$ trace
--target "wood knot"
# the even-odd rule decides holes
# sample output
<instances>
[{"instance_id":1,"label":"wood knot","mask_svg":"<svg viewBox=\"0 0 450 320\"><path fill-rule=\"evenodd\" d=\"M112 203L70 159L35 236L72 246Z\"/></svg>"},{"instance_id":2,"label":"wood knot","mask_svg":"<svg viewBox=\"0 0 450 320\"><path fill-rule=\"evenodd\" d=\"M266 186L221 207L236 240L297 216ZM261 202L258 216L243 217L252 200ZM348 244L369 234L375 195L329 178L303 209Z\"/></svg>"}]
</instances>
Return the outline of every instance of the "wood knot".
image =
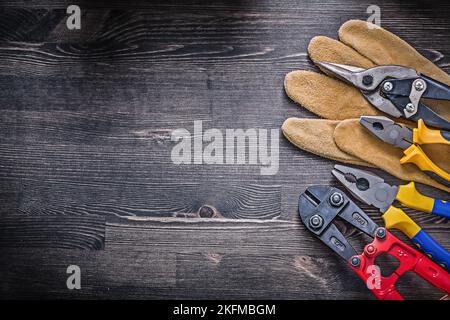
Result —
<instances>
[{"instance_id":1,"label":"wood knot","mask_svg":"<svg viewBox=\"0 0 450 320\"><path fill-rule=\"evenodd\" d=\"M222 259L222 255L215 253L207 253L206 256L208 259L216 264L220 263Z\"/></svg>"},{"instance_id":2,"label":"wood knot","mask_svg":"<svg viewBox=\"0 0 450 320\"><path fill-rule=\"evenodd\" d=\"M207 205L203 205L199 210L199 216L203 218L210 218L214 216L215 212L215 210L211 207Z\"/></svg>"}]
</instances>

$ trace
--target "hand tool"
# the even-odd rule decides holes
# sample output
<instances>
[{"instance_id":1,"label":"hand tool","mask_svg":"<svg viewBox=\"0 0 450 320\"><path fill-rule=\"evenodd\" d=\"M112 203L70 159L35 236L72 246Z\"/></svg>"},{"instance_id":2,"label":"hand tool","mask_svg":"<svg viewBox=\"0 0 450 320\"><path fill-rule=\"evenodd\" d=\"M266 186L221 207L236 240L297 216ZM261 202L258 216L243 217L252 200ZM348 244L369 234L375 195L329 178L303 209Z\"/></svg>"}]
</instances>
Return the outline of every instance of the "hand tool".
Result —
<instances>
[{"instance_id":1,"label":"hand tool","mask_svg":"<svg viewBox=\"0 0 450 320\"><path fill-rule=\"evenodd\" d=\"M450 130L450 122L446 119L440 116L420 101L421 98L444 100L450 100L450 87L444 84L419 73L415 69L393 65L379 66L367 69L341 64L325 62L317 62L318 65L336 76L340 79L358 88L367 100L376 108L392 116L397 118L401 117L415 121L422 119L428 125L438 128Z\"/></svg>"},{"instance_id":2,"label":"hand tool","mask_svg":"<svg viewBox=\"0 0 450 320\"><path fill-rule=\"evenodd\" d=\"M387 143L404 150L404 156L400 160L400 164L413 163L421 169L425 173L437 181L450 188L450 174L446 172L435 164L424 152L419 146L419 144L443 144L450 145L450 132L440 130L432 130L426 127L420 119L417 128L413 130L399 124L388 118L381 116L363 116L359 119L361 124L379 139Z\"/></svg>"},{"instance_id":3,"label":"hand tool","mask_svg":"<svg viewBox=\"0 0 450 320\"><path fill-rule=\"evenodd\" d=\"M418 203L417 207L424 207L419 202L424 199L428 202L440 202L439 200L425 197L421 195L415 190L414 186L405 189L389 185L381 178L365 171L341 165L335 165L332 173L343 186L358 199L363 202L378 208L382 214L382 218L387 229L398 229L411 239L420 249L445 268L450 269L450 253L441 246L412 220L403 210L392 205L397 198L404 199L409 203L417 201ZM450 203L443 203L443 212L448 218L450 211ZM413 198L416 194L420 195L417 200Z\"/></svg>"},{"instance_id":4,"label":"hand tool","mask_svg":"<svg viewBox=\"0 0 450 320\"><path fill-rule=\"evenodd\" d=\"M366 283L368 287L378 299L392 299L399 300L403 298L395 287L397 280L407 272L413 272L438 288L448 293L450 292L450 274L423 254L407 245L398 239L383 227L379 227L373 220L339 189L329 186L310 186L299 198L299 211L300 217L305 226L325 244L342 258L347 261L351 269ZM356 251L338 229L334 223L336 216L341 218L374 239L372 243L366 245L363 252L358 255ZM389 276L382 276L375 264L375 259L382 254L388 254L396 258L400 264L396 270Z\"/></svg>"},{"instance_id":5,"label":"hand tool","mask_svg":"<svg viewBox=\"0 0 450 320\"><path fill-rule=\"evenodd\" d=\"M378 195L377 190L381 190L381 194L387 193L390 195L380 199L379 197L375 199L380 210L387 210L396 200L402 205L409 208L436 215L447 218L450 218L450 202L444 201L436 198L432 198L421 194L416 188L414 182L410 182L405 185L392 186L385 182L381 177L369 172L342 165L335 165L334 168L333 175L342 183L342 177L349 181L349 187L360 189L370 188L373 196ZM348 190L352 192L351 188Z\"/></svg>"}]
</instances>

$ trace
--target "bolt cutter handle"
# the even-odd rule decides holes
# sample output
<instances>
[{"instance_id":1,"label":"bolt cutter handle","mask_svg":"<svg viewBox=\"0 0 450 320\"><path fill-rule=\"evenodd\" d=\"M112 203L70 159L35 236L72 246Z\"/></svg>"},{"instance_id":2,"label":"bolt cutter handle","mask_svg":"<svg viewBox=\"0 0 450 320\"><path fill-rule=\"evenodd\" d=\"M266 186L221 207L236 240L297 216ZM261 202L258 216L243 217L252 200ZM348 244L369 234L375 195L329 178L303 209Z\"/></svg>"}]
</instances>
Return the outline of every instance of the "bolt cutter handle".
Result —
<instances>
[{"instance_id":1,"label":"bolt cutter handle","mask_svg":"<svg viewBox=\"0 0 450 320\"><path fill-rule=\"evenodd\" d=\"M401 209L392 206L381 216L385 223L386 228L390 230L395 229L399 230L412 240L412 242L435 261L445 268L450 269L450 253L440 245L419 226Z\"/></svg>"},{"instance_id":2,"label":"bolt cutter handle","mask_svg":"<svg viewBox=\"0 0 450 320\"><path fill-rule=\"evenodd\" d=\"M450 174L446 172L435 164L424 152L418 145L413 144L403 152L405 156L400 159L400 164L410 163L414 163L418 167L426 174L435 180L448 187L450 187Z\"/></svg>"},{"instance_id":3,"label":"bolt cutter handle","mask_svg":"<svg viewBox=\"0 0 450 320\"><path fill-rule=\"evenodd\" d=\"M421 259L418 259L417 263L413 271L423 279L427 281L437 288L449 294L450 288L450 274L441 268L436 264L424 255L423 255Z\"/></svg>"},{"instance_id":4,"label":"bolt cutter handle","mask_svg":"<svg viewBox=\"0 0 450 320\"><path fill-rule=\"evenodd\" d=\"M450 293L450 274L443 269L424 255L416 250L410 247L398 239L388 231L383 228L379 228L376 232L376 236L373 242L365 246L363 253L349 260L349 267L367 284L371 284L370 289L378 299L387 300L403 300L403 298L396 289L395 285L399 278L407 272L413 272L431 284L447 293ZM375 259L382 254L388 254L396 258L400 263L399 267L389 276L385 277L380 274L374 275L371 271L375 265ZM359 263L354 264L355 260Z\"/></svg>"},{"instance_id":5,"label":"bolt cutter handle","mask_svg":"<svg viewBox=\"0 0 450 320\"><path fill-rule=\"evenodd\" d=\"M444 217L450 218L450 203L442 200L425 196L418 192L413 181L405 185L398 186L398 190L396 198L402 205L412 209L418 210L424 212L430 213Z\"/></svg>"}]
</instances>

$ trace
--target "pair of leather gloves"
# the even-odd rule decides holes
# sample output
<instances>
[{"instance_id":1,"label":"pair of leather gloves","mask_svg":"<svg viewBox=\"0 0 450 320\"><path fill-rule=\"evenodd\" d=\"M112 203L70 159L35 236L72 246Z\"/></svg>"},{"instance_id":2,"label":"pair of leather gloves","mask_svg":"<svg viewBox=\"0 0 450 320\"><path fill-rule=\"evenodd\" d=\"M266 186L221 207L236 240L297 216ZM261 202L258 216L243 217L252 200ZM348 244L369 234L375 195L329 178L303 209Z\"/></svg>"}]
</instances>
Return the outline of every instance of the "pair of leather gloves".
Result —
<instances>
[{"instance_id":1,"label":"pair of leather gloves","mask_svg":"<svg viewBox=\"0 0 450 320\"><path fill-rule=\"evenodd\" d=\"M413 164L400 165L403 150L394 147L379 140L359 124L359 117L365 115L386 115L372 106L356 88L328 74L326 70L322 70L325 74L302 70L290 72L285 78L285 91L291 99L323 119L310 119L288 118L281 127L286 138L299 148L315 154L341 162L363 166L380 168L398 178L407 181L414 181L432 186L450 192L450 188L446 187L427 176ZM406 42L386 30L364 21L350 20L342 25L339 30L339 41L323 36L314 37L309 43L308 54L313 62L332 62L366 68L382 65L399 65L414 68L420 73L450 85L450 76L420 54ZM436 164L446 171L450 173L450 147L443 145L422 145L423 149ZM443 117L450 119L450 101L424 101L431 108ZM400 119L392 119L414 128L415 123Z\"/></svg>"}]
</instances>

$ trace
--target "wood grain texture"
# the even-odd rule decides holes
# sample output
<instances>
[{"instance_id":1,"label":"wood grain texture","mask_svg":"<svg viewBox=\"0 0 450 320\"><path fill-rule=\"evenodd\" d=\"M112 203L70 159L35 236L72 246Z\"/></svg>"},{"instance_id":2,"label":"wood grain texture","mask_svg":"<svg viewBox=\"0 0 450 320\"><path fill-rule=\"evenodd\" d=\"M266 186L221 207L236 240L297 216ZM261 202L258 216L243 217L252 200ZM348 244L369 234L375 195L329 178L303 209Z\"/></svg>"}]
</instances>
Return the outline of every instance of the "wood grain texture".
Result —
<instances>
[{"instance_id":1,"label":"wood grain texture","mask_svg":"<svg viewBox=\"0 0 450 320\"><path fill-rule=\"evenodd\" d=\"M45 197L45 202L35 198L33 191L42 183L26 181L21 186L22 190L20 194L5 193L0 195L5 201L14 197L20 202L13 211L8 208L2 208L3 215L27 215L54 216L69 216L68 219L79 216L81 220L101 216L124 216L181 217L188 218L193 217L244 219L271 219L278 218L281 214L281 186L263 185L236 185L228 184L212 189L209 184L190 183L138 184L128 185L124 183L115 185L111 184L99 188L99 184L85 185L81 188L77 185L64 184L65 188L58 193L54 194L54 188L61 184L57 182L53 183L53 187L41 190L41 196Z\"/></svg>"},{"instance_id":2,"label":"wood grain texture","mask_svg":"<svg viewBox=\"0 0 450 320\"><path fill-rule=\"evenodd\" d=\"M64 217L60 216L46 217L36 215L34 216L21 216L12 218L3 216L0 222L0 228L2 231L0 234L0 247L3 248L13 247L20 248L44 247L92 250L100 250L104 248L105 234L105 219L101 217Z\"/></svg>"},{"instance_id":3,"label":"wood grain texture","mask_svg":"<svg viewBox=\"0 0 450 320\"><path fill-rule=\"evenodd\" d=\"M204 129L251 128L278 129L287 117L316 117L289 100L283 89L284 74L295 69L317 70L308 59L306 52L308 42L315 34L336 37L338 27L347 19L366 19L369 2L351 1L209 1L77 1L82 9L82 30L67 30L65 9L72 1L59 0L13 1L3 0L0 5L0 254L0 298L199 298L372 299L371 294L342 261L309 233L299 221L297 203L299 194L312 184L338 185L330 173L333 162L298 150L280 135L280 165L277 175L261 176L259 165L174 165L169 156L174 143L170 138L172 131L180 127L193 131L193 120L202 120ZM450 3L426 2L377 1L382 11L382 25L403 38L446 71L450 73ZM450 249L449 224L445 219L409 210L408 214L445 247ZM440 294L418 279L408 278L401 284L401 291L411 298L439 298ZM82 291L66 290L66 267L75 263L82 268ZM368 240L347 226L339 225L358 249ZM418 185L422 193L450 200L449 194ZM365 205L360 205L378 224L382 223L378 212ZM391 183L400 182L380 171L374 171Z\"/></svg>"},{"instance_id":4,"label":"wood grain texture","mask_svg":"<svg viewBox=\"0 0 450 320\"><path fill-rule=\"evenodd\" d=\"M176 271L175 258L173 254L150 251L144 252L129 250L116 251L112 250L98 251L38 248L31 249L1 248L1 254L0 267L2 271L0 286L0 294L4 298L20 297L30 299L64 299L121 298L162 298L169 297L176 284ZM74 264L79 266L81 270L81 290L68 290L66 286L67 274L67 267Z\"/></svg>"},{"instance_id":5,"label":"wood grain texture","mask_svg":"<svg viewBox=\"0 0 450 320\"><path fill-rule=\"evenodd\" d=\"M122 246L127 247L133 243L136 248L142 247L157 246L169 252L174 248L178 252L201 252L205 250L214 250L218 253L225 252L248 254L256 252L271 254L282 252L293 254L300 252L315 252L318 247L325 248L323 244L313 237L304 237L305 227L296 221L274 220L254 220L208 219L172 219L128 217L129 218L111 218L107 224L106 233L108 242L112 246ZM337 221L341 231L354 245L366 243L368 238L362 237L361 233L350 227ZM435 237L442 233L442 228L427 228L430 235ZM450 241L447 236L446 240L442 239L441 244L446 247L450 246ZM320 256L330 256L327 250L314 253ZM170 235L176 232L176 238Z\"/></svg>"}]
</instances>

